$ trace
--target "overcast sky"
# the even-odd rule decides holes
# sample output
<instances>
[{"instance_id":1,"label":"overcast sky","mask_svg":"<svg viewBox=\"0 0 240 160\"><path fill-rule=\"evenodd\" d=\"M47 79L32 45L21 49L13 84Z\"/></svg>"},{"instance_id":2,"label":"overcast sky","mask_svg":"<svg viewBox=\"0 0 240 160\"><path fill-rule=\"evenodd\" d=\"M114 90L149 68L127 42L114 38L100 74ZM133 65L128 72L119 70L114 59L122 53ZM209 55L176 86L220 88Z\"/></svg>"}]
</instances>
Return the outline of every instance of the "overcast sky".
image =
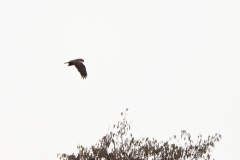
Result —
<instances>
[{"instance_id":1,"label":"overcast sky","mask_svg":"<svg viewBox=\"0 0 240 160\"><path fill-rule=\"evenodd\" d=\"M86 146L94 145L108 130L108 126L120 121L120 113L129 107L128 119L133 122L131 126L133 135L137 137L153 137L159 140L166 140L174 134L180 136L181 130L187 130L195 139L200 132L204 135L219 133L224 137L216 146L212 154L216 160L237 159L239 151L240 119L239 115L240 97L240 2L236 0L229 1L189 0L168 0L164 1L156 0L128 0L114 1L98 0L94 1L70 0L0 0L0 143L1 159L42 160L56 160L57 153L77 153L77 142ZM88 74L87 80L83 80L75 67L69 67L62 63L77 58L84 58Z\"/></svg>"}]
</instances>

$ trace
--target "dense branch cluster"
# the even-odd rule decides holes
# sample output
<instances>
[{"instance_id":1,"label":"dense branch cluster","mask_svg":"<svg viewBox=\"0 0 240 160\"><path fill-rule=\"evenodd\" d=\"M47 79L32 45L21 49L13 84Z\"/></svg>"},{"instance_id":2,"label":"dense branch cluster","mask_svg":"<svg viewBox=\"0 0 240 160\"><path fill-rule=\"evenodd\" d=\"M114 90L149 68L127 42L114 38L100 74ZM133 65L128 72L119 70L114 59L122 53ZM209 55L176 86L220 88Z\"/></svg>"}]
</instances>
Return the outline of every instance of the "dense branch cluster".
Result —
<instances>
[{"instance_id":1,"label":"dense branch cluster","mask_svg":"<svg viewBox=\"0 0 240 160\"><path fill-rule=\"evenodd\" d=\"M130 134L128 132L130 129L130 125L126 119L126 114L128 110L127 108L125 113L120 115L124 118L117 124L113 125L113 131L108 133L99 140L99 142L89 148L78 145L77 147L79 151L78 155L76 157L74 154L70 155L64 154L58 154L58 157L62 160L118 160L143 160L147 159L162 160L195 160L200 159L209 160L211 157L210 153L215 146L215 142L217 142L221 139L221 135L217 133L213 136L208 136L208 138L204 140L202 139L202 135L198 136L197 142L194 143L191 139L191 135L185 131L186 130L181 131L181 138L177 138L175 135L167 141L163 141L159 142L155 139L150 140L147 136L147 138L136 139ZM179 144L179 140L183 141L184 145ZM175 138L175 143L171 143L169 142Z\"/></svg>"}]
</instances>

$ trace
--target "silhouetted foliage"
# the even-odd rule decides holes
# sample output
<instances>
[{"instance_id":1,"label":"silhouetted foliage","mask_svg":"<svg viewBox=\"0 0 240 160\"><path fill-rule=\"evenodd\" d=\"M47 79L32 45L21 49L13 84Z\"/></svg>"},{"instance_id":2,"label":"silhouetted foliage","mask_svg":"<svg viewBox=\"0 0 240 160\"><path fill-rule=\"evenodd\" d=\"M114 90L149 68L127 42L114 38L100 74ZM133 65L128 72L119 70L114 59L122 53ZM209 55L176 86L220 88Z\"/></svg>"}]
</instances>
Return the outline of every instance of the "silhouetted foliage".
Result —
<instances>
[{"instance_id":1,"label":"silhouetted foliage","mask_svg":"<svg viewBox=\"0 0 240 160\"><path fill-rule=\"evenodd\" d=\"M64 154L58 154L58 157L62 160L98 160L102 159L107 160L143 160L147 159L162 160L195 160L200 159L209 160L212 154L210 154L215 146L215 142L218 142L221 138L221 134L217 133L213 136L209 136L204 141L201 134L197 137L197 142L194 143L191 139L191 135L185 131L186 130L181 131L181 138L177 138L174 134L168 141L163 141L159 142L154 138L150 140L148 137L144 138L137 139L132 136L134 135L127 133L130 129L130 123L127 122L126 118L126 114L128 110L127 108L125 113L120 113L123 119L116 124L113 125L113 131L108 133L99 140L99 142L89 148L78 145L77 147L79 151L78 155L76 157L74 154L70 155ZM175 143L171 143L169 142L175 139ZM183 142L183 146L179 141Z\"/></svg>"}]
</instances>

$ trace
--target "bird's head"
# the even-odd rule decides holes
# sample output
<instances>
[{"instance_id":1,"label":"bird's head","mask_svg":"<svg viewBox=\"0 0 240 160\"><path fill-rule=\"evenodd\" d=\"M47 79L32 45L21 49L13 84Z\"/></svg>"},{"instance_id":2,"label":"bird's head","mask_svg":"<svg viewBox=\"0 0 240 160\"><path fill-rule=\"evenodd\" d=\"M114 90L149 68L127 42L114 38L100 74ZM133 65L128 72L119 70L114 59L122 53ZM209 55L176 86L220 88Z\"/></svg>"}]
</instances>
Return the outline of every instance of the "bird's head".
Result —
<instances>
[{"instance_id":1,"label":"bird's head","mask_svg":"<svg viewBox=\"0 0 240 160\"><path fill-rule=\"evenodd\" d=\"M84 62L84 60L83 59L79 59L80 62Z\"/></svg>"}]
</instances>

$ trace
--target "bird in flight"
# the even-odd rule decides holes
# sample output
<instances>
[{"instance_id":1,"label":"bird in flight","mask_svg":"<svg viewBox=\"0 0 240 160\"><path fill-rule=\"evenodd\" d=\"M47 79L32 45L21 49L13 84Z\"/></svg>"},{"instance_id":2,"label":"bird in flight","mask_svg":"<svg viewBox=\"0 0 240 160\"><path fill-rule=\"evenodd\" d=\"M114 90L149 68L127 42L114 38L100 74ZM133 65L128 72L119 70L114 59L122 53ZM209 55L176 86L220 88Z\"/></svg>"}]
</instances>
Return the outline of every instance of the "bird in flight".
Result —
<instances>
[{"instance_id":1,"label":"bird in flight","mask_svg":"<svg viewBox=\"0 0 240 160\"><path fill-rule=\"evenodd\" d=\"M87 78L87 73L86 68L84 64L81 62L85 62L84 61L83 59L74 59L76 60L72 60L68 62L63 63L65 64L68 63L68 66L76 65L75 66L77 69L79 73L80 71L81 76L83 79Z\"/></svg>"}]
</instances>

